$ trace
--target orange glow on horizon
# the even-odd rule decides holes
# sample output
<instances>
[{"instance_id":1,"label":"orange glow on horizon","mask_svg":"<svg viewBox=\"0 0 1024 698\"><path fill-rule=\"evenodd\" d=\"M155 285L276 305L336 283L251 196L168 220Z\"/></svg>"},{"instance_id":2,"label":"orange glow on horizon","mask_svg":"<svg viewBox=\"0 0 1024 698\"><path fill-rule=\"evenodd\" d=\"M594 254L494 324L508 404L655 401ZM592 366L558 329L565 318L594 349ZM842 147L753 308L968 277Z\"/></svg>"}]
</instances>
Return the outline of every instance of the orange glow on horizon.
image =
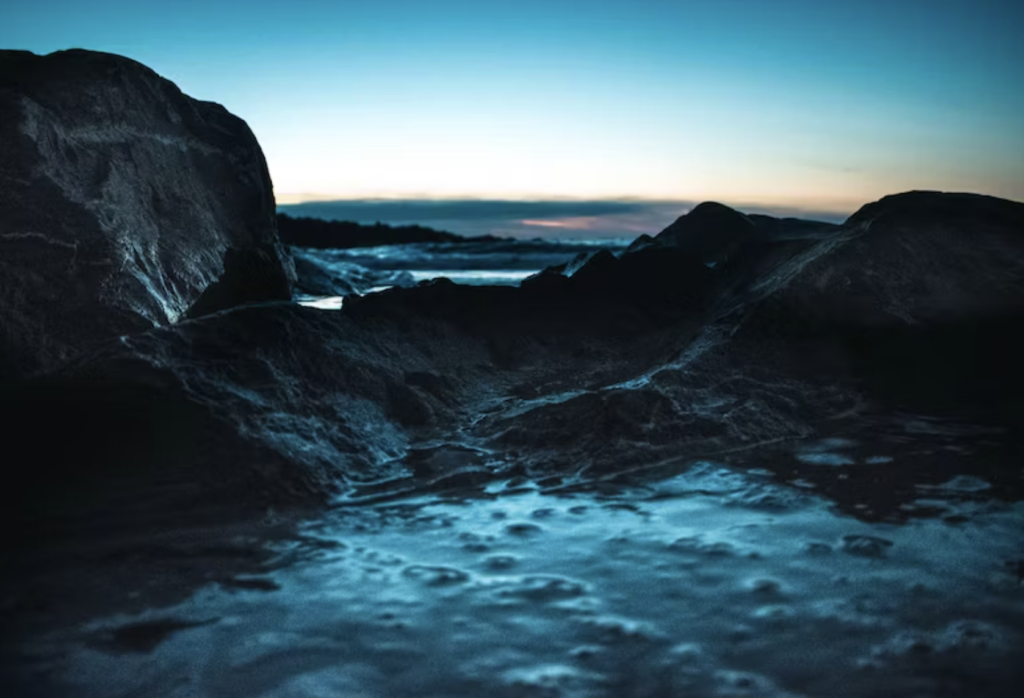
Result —
<instances>
[{"instance_id":1,"label":"orange glow on horizon","mask_svg":"<svg viewBox=\"0 0 1024 698\"><path fill-rule=\"evenodd\" d=\"M601 222L599 218L591 216L592 217L576 217L546 220L536 220L528 219L519 221L522 225L533 226L546 227L581 230L586 230L594 228Z\"/></svg>"}]
</instances>

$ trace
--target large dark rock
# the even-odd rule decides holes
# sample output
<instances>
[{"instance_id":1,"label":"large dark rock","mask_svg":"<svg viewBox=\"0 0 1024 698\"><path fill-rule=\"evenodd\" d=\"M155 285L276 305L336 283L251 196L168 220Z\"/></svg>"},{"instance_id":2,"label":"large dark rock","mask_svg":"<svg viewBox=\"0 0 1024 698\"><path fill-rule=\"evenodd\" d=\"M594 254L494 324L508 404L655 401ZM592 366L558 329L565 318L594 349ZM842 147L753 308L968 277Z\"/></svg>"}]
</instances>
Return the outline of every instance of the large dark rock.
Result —
<instances>
[{"instance_id":1,"label":"large dark rock","mask_svg":"<svg viewBox=\"0 0 1024 698\"><path fill-rule=\"evenodd\" d=\"M698 256L707 263L714 263L724 260L737 245L754 238L758 235L758 229L752 220L745 215L718 202L704 202L682 216L655 237L655 240L664 245L669 245L687 253Z\"/></svg>"},{"instance_id":2,"label":"large dark rock","mask_svg":"<svg viewBox=\"0 0 1024 698\"><path fill-rule=\"evenodd\" d=\"M0 419L5 426L9 466L22 473L18 488L6 488L2 511L33 523L33 530L64 533L83 525L151 521L156 525L173 524L173 518L222 517L288 507L318 505L358 484L405 473L402 458L415 438L446 437L459 415L458 406L485 392L494 375L480 370L490 362L484 342L426 322L405 330L379 323L361 324L337 312L324 312L284 302L239 308L122 338L0 395ZM46 428L59 430L55 438L37 438Z\"/></svg>"},{"instance_id":3,"label":"large dark rock","mask_svg":"<svg viewBox=\"0 0 1024 698\"><path fill-rule=\"evenodd\" d=\"M732 308L743 318L731 343L764 349L779 341L794 359L811 346L830 374L838 364L861 381L873 396L906 407L954 412L1024 424L1024 412L1018 397L1024 385L1024 334L1018 330L1024 320L1024 204L974 195L913 192L884 198L861 209L835 235L806 248L759 277L747 298Z\"/></svg>"},{"instance_id":4,"label":"large dark rock","mask_svg":"<svg viewBox=\"0 0 1024 698\"><path fill-rule=\"evenodd\" d=\"M878 201L867 204L852 215L846 222L846 226L859 226L883 222L889 225L900 223L915 225L929 224L970 226L979 223L1004 226L1020 230L1024 229L1024 205L996 197L970 193L953 193L919 190L886 196Z\"/></svg>"},{"instance_id":5,"label":"large dark rock","mask_svg":"<svg viewBox=\"0 0 1024 698\"><path fill-rule=\"evenodd\" d=\"M860 327L931 326L1016 313L1024 311L1024 204L974 195L914 192L891 196L862 208L834 235L820 241L761 278L757 286L768 307L811 326L818 322Z\"/></svg>"},{"instance_id":6,"label":"large dark rock","mask_svg":"<svg viewBox=\"0 0 1024 698\"><path fill-rule=\"evenodd\" d=\"M763 234L740 241L706 279L693 285L709 305L699 327L667 318L661 325L643 324L643 343L663 345L662 357L637 362L634 344L623 341L618 364L635 372L633 380L592 384L480 422L500 447L520 449L537 473L564 468L602 472L647 465L667 459L735 452L860 424L864 414L891 415L901 410L978 421L1014 432L1024 426L1020 396L1024 389L1024 332L1024 229L1019 225L1021 204L981 197L915 193L874 203L844 226L756 217ZM628 298L620 268L635 264L632 302L649 309L676 297L666 290L686 277L701 278L684 252L675 247L646 241L619 257L598 256L586 280L587 298L601 306L608 301L602 288L619 288L618 299ZM533 288L567 293L574 281L552 268L530 281Z\"/></svg>"},{"instance_id":7,"label":"large dark rock","mask_svg":"<svg viewBox=\"0 0 1024 698\"><path fill-rule=\"evenodd\" d=\"M733 260L738 255L748 253L751 248L764 250L764 245L796 241L817 240L829 237L839 230L839 226L824 222L794 218L778 218L762 214L744 214L718 202L704 202L679 218L654 238L642 236L631 246L630 251L653 244L670 247L698 257L709 265Z\"/></svg>"},{"instance_id":8,"label":"large dark rock","mask_svg":"<svg viewBox=\"0 0 1024 698\"><path fill-rule=\"evenodd\" d=\"M99 341L173 323L184 317L249 302L289 298L294 273L290 259L276 239L273 189L260 147L246 123L217 104L190 99L172 83L132 60L108 54L73 49L43 56L21 51L0 51L0 375L14 377L52 368Z\"/></svg>"}]
</instances>

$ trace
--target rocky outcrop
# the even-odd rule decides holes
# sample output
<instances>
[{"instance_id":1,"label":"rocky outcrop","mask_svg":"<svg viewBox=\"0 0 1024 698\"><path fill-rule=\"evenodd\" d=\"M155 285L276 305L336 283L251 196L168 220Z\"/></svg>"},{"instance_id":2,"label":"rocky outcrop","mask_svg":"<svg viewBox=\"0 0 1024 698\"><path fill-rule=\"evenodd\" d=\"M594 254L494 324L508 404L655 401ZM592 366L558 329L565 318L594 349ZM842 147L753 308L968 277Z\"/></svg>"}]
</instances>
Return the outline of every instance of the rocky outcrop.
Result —
<instances>
[{"instance_id":1,"label":"rocky outcrop","mask_svg":"<svg viewBox=\"0 0 1024 698\"><path fill-rule=\"evenodd\" d=\"M101 341L176 322L185 317L249 302L289 298L294 273L290 259L276 239L273 189L262 153L246 123L217 104L190 99L171 83L135 61L108 54L71 49L43 56L20 51L0 51L0 373L12 378L55 367Z\"/></svg>"},{"instance_id":2,"label":"rocky outcrop","mask_svg":"<svg viewBox=\"0 0 1024 698\"><path fill-rule=\"evenodd\" d=\"M360 296L379 276L332 275L340 250L300 251L305 291L347 295L340 313L272 302L288 298L295 272L274 236L273 197L260 150L242 122L215 105L194 102L142 66L110 55L68 52L42 58L17 52L0 55L4 157L0 159L0 357L9 375L36 374L0 395L0 418L10 434L9 453L33 453L32 477L0 505L38 523L41 517L67 529L99 508L138 518L325 504L337 496L361 499L485 481L500 474L548 482L610 476L633 468L743 452L873 424L872 419L904 409L957 414L1020 430L1024 344L1024 205L984 197L913 192L870 203L841 226L744 214L717 203L702 204L655 237L641 239L620 254L604 249L543 271L515 287L464 286L442 279ZM33 435L40 425L60 425L61 438L40 443Z\"/></svg>"},{"instance_id":3,"label":"rocky outcrop","mask_svg":"<svg viewBox=\"0 0 1024 698\"><path fill-rule=\"evenodd\" d=\"M1024 318L1024 204L975 195L914 192L886 197L861 209L832 237L812 245L758 278L742 302L733 299L732 310L744 318L732 341L761 347L772 341L786 342L792 355L801 347L815 346L817 355L826 353L849 367L877 396L916 408L971 412L1016 423L1024 417L1015 395L1024 385L1024 368L1015 357L1024 352L1024 337L1017 329Z\"/></svg>"},{"instance_id":4,"label":"rocky outcrop","mask_svg":"<svg viewBox=\"0 0 1024 698\"><path fill-rule=\"evenodd\" d=\"M706 202L697 206L658 234L655 239L660 243L700 257L706 263L716 263L724 260L739 245L758 236L758 229L752 220L745 215L717 202Z\"/></svg>"},{"instance_id":5,"label":"rocky outcrop","mask_svg":"<svg viewBox=\"0 0 1024 698\"><path fill-rule=\"evenodd\" d=\"M859 326L922 326L1018 312L1024 308L1024 204L984 197L917 192L888 197L856 212L836 235L810 248L759 281L755 290L788 316L804 318L810 323L826 321Z\"/></svg>"},{"instance_id":6,"label":"rocky outcrop","mask_svg":"<svg viewBox=\"0 0 1024 698\"><path fill-rule=\"evenodd\" d=\"M494 379L480 368L488 363L485 343L424 323L405 333L393 327L355 323L342 314L280 303L242 308L126 337L2 396L0 410L12 452L29 454L40 467L27 469L14 502L4 502L31 518L51 518L67 527L76 515L102 509L112 518L160 516L176 510L189 515L263 511L268 507L318 505L358 483L386 478L402 471L402 458L413 439L447 434L459 415L457 408ZM60 438L40 441L35 436L39 424L59 425Z\"/></svg>"},{"instance_id":7,"label":"rocky outcrop","mask_svg":"<svg viewBox=\"0 0 1024 698\"><path fill-rule=\"evenodd\" d=\"M700 206L654 239L642 240L618 256L603 250L529 277L519 289L473 289L442 282L372 296L349 303L347 314L399 320L422 316L454 324L503 346L506 368L529 365L528 337L585 359L587 343L601 339L622 346L618 373L657 371L659 391L673 396L667 404L652 396L667 424L688 423L692 404L732 405L714 420L729 425L719 446L804 434L814 413L842 412L863 398L905 408L957 413L1005 423L1024 423L1024 413L1015 396L1024 384L1024 370L1015 356L1024 354L1024 339L1017 330L1024 315L1024 229L1020 225L1022 204L983 197L916 192L887 198L858 212L843 226L761 216L748 217L719 205ZM545 416L538 424L551 425L554 414L586 404L585 417L564 417L564 425L592 423L592 411L605 402L587 393L544 403ZM661 359L637 360L636 337L663 348ZM754 395L764 395L759 408L741 411ZM501 430L530 435L515 424L502 422ZM673 351L691 357L671 368ZM626 455L615 451L608 462L624 463ZM705 253L723 256L710 268ZM569 460L586 462L586 447ZM579 432L578 439L600 438Z\"/></svg>"},{"instance_id":8,"label":"rocky outcrop","mask_svg":"<svg viewBox=\"0 0 1024 698\"><path fill-rule=\"evenodd\" d=\"M596 474L674 459L735 452L839 429L900 410L974 420L1014 431L1024 425L1019 396L1024 387L1024 336L1018 330L1024 318L1024 229L1019 225L1022 204L966 195L910 193L871 204L842 227L760 219L758 225L776 232L731 243L730 257L699 284L704 300L698 326L672 321L644 326L646 344L662 343L662 356L639 361L635 344L623 342L620 366L632 363L631 380L593 382L481 420L481 430L494 434L497 446L526 453L536 472L552 472L566 463ZM654 291L653 279L669 278L668 249L647 240L619 257L595 257L589 288L611 287L617 264L634 263L651 305L676 297ZM573 277L554 283L566 269L545 271L530 282L551 290L570 286ZM638 253L650 255L650 263L639 264Z\"/></svg>"},{"instance_id":9,"label":"rocky outcrop","mask_svg":"<svg viewBox=\"0 0 1024 698\"><path fill-rule=\"evenodd\" d=\"M901 224L916 226L935 224L946 226L953 225L970 228L982 223L1024 231L1024 204L990 196L970 193L953 193L919 190L886 196L878 201L866 204L846 221L845 226L862 226L883 222L888 225Z\"/></svg>"}]
</instances>

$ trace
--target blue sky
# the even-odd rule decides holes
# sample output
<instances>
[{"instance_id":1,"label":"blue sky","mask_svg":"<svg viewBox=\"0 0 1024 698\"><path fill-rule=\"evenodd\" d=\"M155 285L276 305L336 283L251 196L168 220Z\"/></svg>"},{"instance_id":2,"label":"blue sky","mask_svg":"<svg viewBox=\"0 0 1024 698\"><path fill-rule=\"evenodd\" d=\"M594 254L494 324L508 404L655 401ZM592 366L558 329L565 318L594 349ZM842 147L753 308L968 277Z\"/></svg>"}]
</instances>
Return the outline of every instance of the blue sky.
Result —
<instances>
[{"instance_id":1,"label":"blue sky","mask_svg":"<svg viewBox=\"0 0 1024 698\"><path fill-rule=\"evenodd\" d=\"M882 195L915 188L982 192L1024 201L1024 91L1019 88L1024 60L1024 3L1012 0L863 0L854 3L799 0L603 0L573 1L340 0L146 2L142 0L0 2L0 46L44 53L72 46L114 52L142 61L197 98L218 101L248 121L265 150L279 201L386 198L697 201L715 199L741 207L800 209L845 214Z\"/></svg>"}]
</instances>

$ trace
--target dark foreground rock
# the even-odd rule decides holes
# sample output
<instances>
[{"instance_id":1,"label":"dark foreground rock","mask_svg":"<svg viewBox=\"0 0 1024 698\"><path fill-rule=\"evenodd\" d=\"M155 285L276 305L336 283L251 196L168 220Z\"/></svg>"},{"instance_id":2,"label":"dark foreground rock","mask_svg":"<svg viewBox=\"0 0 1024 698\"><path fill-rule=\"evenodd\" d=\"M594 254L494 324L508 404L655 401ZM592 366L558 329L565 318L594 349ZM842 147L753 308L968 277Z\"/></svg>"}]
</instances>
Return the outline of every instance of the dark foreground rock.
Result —
<instances>
[{"instance_id":1,"label":"dark foreground rock","mask_svg":"<svg viewBox=\"0 0 1024 698\"><path fill-rule=\"evenodd\" d=\"M94 515L107 522L166 517L172 511L190 518L262 511L267 508L321 504L357 483L393 475L415 432L431 433L449 427L468 390L486 384L480 344L429 326L409 337L390 327L363 327L342 316L288 304L248 307L127 337L2 396L3 419L22 462L9 464L27 475L6 508L33 522L33 531L82 526ZM35 435L43 424L59 431L61 438L39 440Z\"/></svg>"},{"instance_id":2,"label":"dark foreground rock","mask_svg":"<svg viewBox=\"0 0 1024 698\"><path fill-rule=\"evenodd\" d=\"M187 98L176 86L134 61L109 54L72 50L42 56L20 51L0 51L0 376L15 377L56 366L102 340L173 323L184 317L249 302L288 299L294 274L289 257L276 240L272 185L260 147L246 123L219 105Z\"/></svg>"}]
</instances>

